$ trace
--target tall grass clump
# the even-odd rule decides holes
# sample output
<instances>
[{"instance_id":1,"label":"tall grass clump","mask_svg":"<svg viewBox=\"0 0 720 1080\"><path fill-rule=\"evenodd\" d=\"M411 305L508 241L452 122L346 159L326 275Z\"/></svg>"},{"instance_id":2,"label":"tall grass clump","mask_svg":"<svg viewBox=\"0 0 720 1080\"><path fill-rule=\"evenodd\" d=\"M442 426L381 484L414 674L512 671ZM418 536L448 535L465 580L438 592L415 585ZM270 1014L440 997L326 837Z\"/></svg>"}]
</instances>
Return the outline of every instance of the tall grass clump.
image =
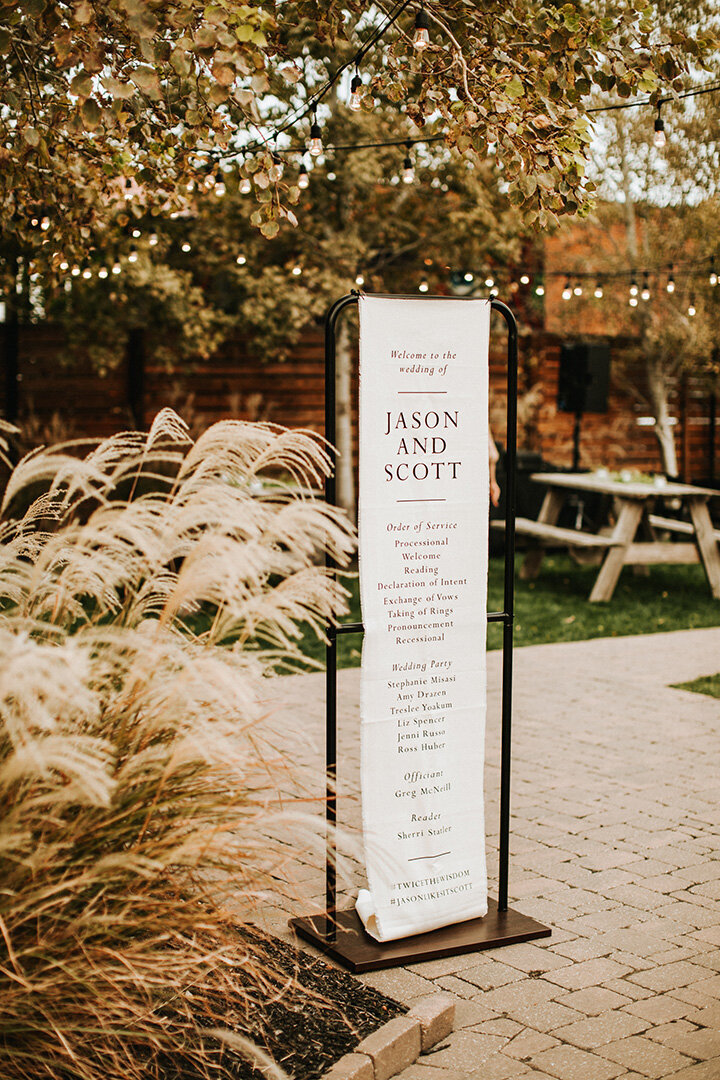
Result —
<instances>
[{"instance_id":1,"label":"tall grass clump","mask_svg":"<svg viewBox=\"0 0 720 1080\"><path fill-rule=\"evenodd\" d=\"M253 935L239 935L221 900L225 891L249 918L276 857L265 827L276 806L259 735L258 683L294 651L298 622L321 628L344 605L341 591L320 565L324 551L345 565L354 541L340 513L304 494L328 472L329 458L315 438L272 426L229 422L213 425L194 443L176 414L164 410L146 435L131 433L110 438L82 457L75 446L33 452L13 470L5 491L0 528L0 1073L3 1080L127 1080L225 1076L234 1056L247 1055L242 1035L218 1037L231 1009L236 1021L279 986Z\"/></svg>"}]
</instances>

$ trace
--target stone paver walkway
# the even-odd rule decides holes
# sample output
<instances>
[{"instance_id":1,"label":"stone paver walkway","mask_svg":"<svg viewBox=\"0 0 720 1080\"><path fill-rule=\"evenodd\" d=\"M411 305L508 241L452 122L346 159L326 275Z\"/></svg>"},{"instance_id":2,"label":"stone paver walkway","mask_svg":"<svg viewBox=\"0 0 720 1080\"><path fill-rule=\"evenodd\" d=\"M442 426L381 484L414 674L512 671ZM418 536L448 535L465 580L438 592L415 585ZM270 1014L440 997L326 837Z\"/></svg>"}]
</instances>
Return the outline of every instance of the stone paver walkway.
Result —
<instances>
[{"instance_id":1,"label":"stone paver walkway","mask_svg":"<svg viewBox=\"0 0 720 1080\"><path fill-rule=\"evenodd\" d=\"M438 988L457 999L456 1030L446 1042L402 1074L402 1080L504 1080L516 1077L559 1080L720 1080L720 701L668 685L720 671L720 628L637 637L529 647L516 651L510 905L552 926L549 939L361 976L362 980L408 1003ZM313 815L322 815L323 675L306 675L273 681L268 704L293 744L292 756L301 763L303 793L318 802L298 804ZM348 904L362 876L358 837L358 671L341 672L340 817L345 827ZM281 883L275 907L267 906L267 927L285 934L287 915L321 910L324 881L317 851L313 859L289 857L288 884ZM501 654L490 653L486 789L490 880L495 873Z\"/></svg>"}]
</instances>

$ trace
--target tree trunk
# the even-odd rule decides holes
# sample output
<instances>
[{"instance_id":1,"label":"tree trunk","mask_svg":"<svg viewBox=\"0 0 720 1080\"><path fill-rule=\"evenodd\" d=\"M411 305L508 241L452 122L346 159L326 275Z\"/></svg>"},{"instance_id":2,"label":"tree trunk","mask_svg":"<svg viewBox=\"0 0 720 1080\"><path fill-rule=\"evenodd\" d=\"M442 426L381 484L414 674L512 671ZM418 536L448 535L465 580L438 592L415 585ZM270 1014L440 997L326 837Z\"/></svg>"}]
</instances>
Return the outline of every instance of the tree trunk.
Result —
<instances>
[{"instance_id":1,"label":"tree trunk","mask_svg":"<svg viewBox=\"0 0 720 1080\"><path fill-rule=\"evenodd\" d=\"M338 324L336 343L336 443L337 456L336 483L337 503L345 510L352 521L356 522L356 504L353 459L352 386L353 371L351 339L348 323L342 318Z\"/></svg>"},{"instance_id":2,"label":"tree trunk","mask_svg":"<svg viewBox=\"0 0 720 1080\"><path fill-rule=\"evenodd\" d=\"M677 477L678 465L674 429L670 422L669 394L670 382L667 363L657 353L646 357L647 384L652 411L655 419L654 431L659 445L662 469L668 476ZM637 223L628 162L631 156L629 137L624 125L620 123L619 132L622 146L621 161L622 184L628 253L633 271L637 274L639 253ZM641 316L641 336L645 336L647 312ZM647 233L644 229L643 237L646 256Z\"/></svg>"},{"instance_id":3,"label":"tree trunk","mask_svg":"<svg viewBox=\"0 0 720 1080\"><path fill-rule=\"evenodd\" d=\"M648 387L650 399L656 423L654 429L659 445L663 471L669 476L674 477L678 476L678 466L674 432L674 426L670 423L669 392L669 387L662 360L656 357L648 360Z\"/></svg>"},{"instance_id":4,"label":"tree trunk","mask_svg":"<svg viewBox=\"0 0 720 1080\"><path fill-rule=\"evenodd\" d=\"M631 265L636 270L638 257L637 226L634 201L631 189L631 181L629 173L628 161L630 152L628 136L624 126L621 122L619 127L622 144L621 166L622 182L622 188L624 196L624 207L626 226L627 244Z\"/></svg>"}]
</instances>

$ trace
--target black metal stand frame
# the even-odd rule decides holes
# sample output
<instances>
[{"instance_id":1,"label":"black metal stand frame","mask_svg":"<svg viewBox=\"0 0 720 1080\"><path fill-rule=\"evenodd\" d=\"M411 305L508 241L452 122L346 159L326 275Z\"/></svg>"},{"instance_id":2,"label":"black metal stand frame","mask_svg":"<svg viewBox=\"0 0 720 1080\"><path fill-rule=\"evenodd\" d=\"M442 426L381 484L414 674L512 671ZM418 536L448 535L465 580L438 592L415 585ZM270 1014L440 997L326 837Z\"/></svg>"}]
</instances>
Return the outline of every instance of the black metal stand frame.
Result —
<instances>
[{"instance_id":1,"label":"black metal stand frame","mask_svg":"<svg viewBox=\"0 0 720 1080\"><path fill-rule=\"evenodd\" d=\"M351 970L361 972L480 950L549 936L552 930L532 919L508 908L510 813L515 538L518 341L517 322L509 306L493 298L490 306L505 319L508 333L506 491L504 566L504 611L488 613L487 621L503 623L500 814L499 835L499 885L497 902L490 900L487 916L392 942L377 942L366 933L354 909L337 912L336 848L335 829L337 821L337 634L361 632L364 624L347 622L328 629L326 681L326 911L318 915L291 919L289 925L304 939ZM336 330L338 318L347 307L358 302L359 294L352 293L337 300L327 313L325 327L325 435L334 447L336 439ZM336 504L336 485L334 473L325 481L326 502Z\"/></svg>"}]
</instances>

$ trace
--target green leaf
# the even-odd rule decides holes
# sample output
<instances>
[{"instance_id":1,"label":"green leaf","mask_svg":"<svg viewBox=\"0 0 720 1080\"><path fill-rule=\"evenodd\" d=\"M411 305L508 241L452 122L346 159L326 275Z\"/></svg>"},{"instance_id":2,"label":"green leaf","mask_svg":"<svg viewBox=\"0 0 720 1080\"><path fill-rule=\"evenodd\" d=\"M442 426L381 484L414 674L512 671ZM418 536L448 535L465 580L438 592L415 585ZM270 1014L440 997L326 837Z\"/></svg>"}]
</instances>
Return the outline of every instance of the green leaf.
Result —
<instances>
[{"instance_id":1,"label":"green leaf","mask_svg":"<svg viewBox=\"0 0 720 1080\"><path fill-rule=\"evenodd\" d=\"M79 97L89 97L92 93L93 84L91 78L84 71L77 74L72 80L70 86L71 93Z\"/></svg>"},{"instance_id":2,"label":"green leaf","mask_svg":"<svg viewBox=\"0 0 720 1080\"><path fill-rule=\"evenodd\" d=\"M177 47L172 53L170 57L170 64L175 72L179 75L185 77L189 75L191 70L191 63L187 52Z\"/></svg>"},{"instance_id":3,"label":"green leaf","mask_svg":"<svg viewBox=\"0 0 720 1080\"><path fill-rule=\"evenodd\" d=\"M87 98L83 103L81 110L82 117L85 128L89 130L94 130L99 124L101 118L102 112L96 101L92 98Z\"/></svg>"},{"instance_id":4,"label":"green leaf","mask_svg":"<svg viewBox=\"0 0 720 1080\"><path fill-rule=\"evenodd\" d=\"M118 100L126 100L132 98L136 92L132 84L128 82L122 82L110 76L107 76L102 79L103 86L112 97Z\"/></svg>"},{"instance_id":5,"label":"green leaf","mask_svg":"<svg viewBox=\"0 0 720 1080\"><path fill-rule=\"evenodd\" d=\"M137 67L131 72L130 77L134 84L142 91L152 97L160 97L160 86L157 74L153 68L141 65Z\"/></svg>"},{"instance_id":6,"label":"green leaf","mask_svg":"<svg viewBox=\"0 0 720 1080\"><path fill-rule=\"evenodd\" d=\"M518 76L514 75L510 81L503 88L506 96L513 100L520 98L524 95L524 87L522 82Z\"/></svg>"}]
</instances>

